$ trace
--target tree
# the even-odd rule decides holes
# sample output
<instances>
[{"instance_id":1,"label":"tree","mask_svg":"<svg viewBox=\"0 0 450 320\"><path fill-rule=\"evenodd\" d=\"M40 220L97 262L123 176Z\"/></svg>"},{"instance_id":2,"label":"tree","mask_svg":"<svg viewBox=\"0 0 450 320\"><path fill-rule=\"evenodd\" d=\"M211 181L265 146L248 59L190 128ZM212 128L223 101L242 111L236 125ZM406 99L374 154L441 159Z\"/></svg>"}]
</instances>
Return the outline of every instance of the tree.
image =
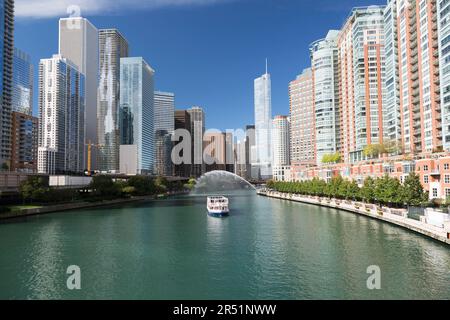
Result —
<instances>
[{"instance_id":1,"label":"tree","mask_svg":"<svg viewBox=\"0 0 450 320\"><path fill-rule=\"evenodd\" d=\"M21 183L20 188L20 193L24 201L36 201L40 202L46 200L46 195L49 191L48 179L43 177L35 176L30 176L25 181Z\"/></svg>"},{"instance_id":2,"label":"tree","mask_svg":"<svg viewBox=\"0 0 450 320\"><path fill-rule=\"evenodd\" d=\"M5 162L1 165L1 171L9 171L9 169L10 169L8 164Z\"/></svg>"},{"instance_id":3,"label":"tree","mask_svg":"<svg viewBox=\"0 0 450 320\"><path fill-rule=\"evenodd\" d=\"M93 191L94 195L97 196L107 198L113 198L118 196L121 195L121 191L122 191L119 184L115 183L111 177L109 176L104 175L100 175L98 176L94 176L91 182L90 187Z\"/></svg>"},{"instance_id":4,"label":"tree","mask_svg":"<svg viewBox=\"0 0 450 320\"><path fill-rule=\"evenodd\" d=\"M140 196L153 195L157 193L157 188L154 182L150 177L142 176L133 176L135 177L131 177L128 181L128 186L134 187L135 191L134 195Z\"/></svg>"},{"instance_id":5,"label":"tree","mask_svg":"<svg viewBox=\"0 0 450 320\"><path fill-rule=\"evenodd\" d=\"M368 176L365 180L363 185L360 191L360 195L362 199L364 202L373 203L375 199L375 192L374 194L375 186L375 182L373 178L369 177Z\"/></svg>"},{"instance_id":6,"label":"tree","mask_svg":"<svg viewBox=\"0 0 450 320\"><path fill-rule=\"evenodd\" d=\"M420 178L416 173L410 173L405 179L402 189L402 199L403 203L409 206L418 206L427 201L428 198L425 192L421 183Z\"/></svg>"},{"instance_id":7,"label":"tree","mask_svg":"<svg viewBox=\"0 0 450 320\"><path fill-rule=\"evenodd\" d=\"M342 161L342 157L341 157L340 153L335 153L333 154L325 154L322 159L322 163L328 164L332 164L339 163Z\"/></svg>"}]
</instances>

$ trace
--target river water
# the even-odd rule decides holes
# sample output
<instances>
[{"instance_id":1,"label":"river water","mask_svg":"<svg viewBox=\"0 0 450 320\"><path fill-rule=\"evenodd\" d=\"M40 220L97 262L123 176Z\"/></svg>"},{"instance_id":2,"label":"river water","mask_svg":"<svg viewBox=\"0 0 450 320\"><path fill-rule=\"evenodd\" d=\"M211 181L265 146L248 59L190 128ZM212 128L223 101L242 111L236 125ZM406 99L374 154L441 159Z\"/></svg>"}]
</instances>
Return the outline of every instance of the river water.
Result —
<instances>
[{"instance_id":1,"label":"river water","mask_svg":"<svg viewBox=\"0 0 450 320\"><path fill-rule=\"evenodd\" d=\"M206 216L206 196L189 196L120 207L64 212L4 222L0 224L0 298L5 299L422 299L450 299L450 250L448 246L394 226L347 212L261 197L244 190L231 196L231 216L221 219ZM81 290L68 290L66 282L68 277L67 268L72 265L79 266L81 271ZM368 290L367 283L369 266L379 266L381 273L381 290Z\"/></svg>"}]
</instances>

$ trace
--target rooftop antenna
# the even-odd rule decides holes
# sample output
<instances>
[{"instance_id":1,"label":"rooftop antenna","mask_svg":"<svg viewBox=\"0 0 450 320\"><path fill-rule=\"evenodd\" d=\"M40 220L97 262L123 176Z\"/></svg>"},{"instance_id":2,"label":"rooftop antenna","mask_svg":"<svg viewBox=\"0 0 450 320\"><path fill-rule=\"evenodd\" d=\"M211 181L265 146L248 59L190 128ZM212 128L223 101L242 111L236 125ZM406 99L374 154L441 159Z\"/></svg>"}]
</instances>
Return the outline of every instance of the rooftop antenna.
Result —
<instances>
[{"instance_id":1,"label":"rooftop antenna","mask_svg":"<svg viewBox=\"0 0 450 320\"><path fill-rule=\"evenodd\" d=\"M266 57L266 74L268 74L268 60Z\"/></svg>"}]
</instances>

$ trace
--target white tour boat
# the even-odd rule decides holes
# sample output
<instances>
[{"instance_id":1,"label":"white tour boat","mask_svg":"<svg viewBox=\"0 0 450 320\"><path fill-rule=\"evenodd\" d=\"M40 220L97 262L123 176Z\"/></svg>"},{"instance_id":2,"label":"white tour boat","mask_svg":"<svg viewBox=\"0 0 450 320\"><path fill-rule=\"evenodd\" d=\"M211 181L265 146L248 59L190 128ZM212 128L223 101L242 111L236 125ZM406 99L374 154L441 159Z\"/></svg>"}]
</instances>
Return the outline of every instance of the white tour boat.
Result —
<instances>
[{"instance_id":1,"label":"white tour boat","mask_svg":"<svg viewBox=\"0 0 450 320\"><path fill-rule=\"evenodd\" d=\"M223 217L229 215L229 202L228 198L221 196L211 196L207 198L207 207L209 215L216 217Z\"/></svg>"}]
</instances>

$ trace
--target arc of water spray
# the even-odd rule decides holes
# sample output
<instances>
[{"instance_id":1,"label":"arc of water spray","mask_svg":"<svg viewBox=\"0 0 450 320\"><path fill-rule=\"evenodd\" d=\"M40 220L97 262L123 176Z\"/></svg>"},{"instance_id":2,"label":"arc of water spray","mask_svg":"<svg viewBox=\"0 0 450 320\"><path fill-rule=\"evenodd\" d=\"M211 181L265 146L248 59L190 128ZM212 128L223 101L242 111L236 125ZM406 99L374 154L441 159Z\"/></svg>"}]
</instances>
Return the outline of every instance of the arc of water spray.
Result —
<instances>
[{"instance_id":1,"label":"arc of water spray","mask_svg":"<svg viewBox=\"0 0 450 320\"><path fill-rule=\"evenodd\" d=\"M236 174L227 171L219 170L215 170L217 171L212 171L205 174L201 177L197 179L197 183L199 183L202 178L207 177L214 175L227 175L231 177L237 178L239 180L244 182L252 188L252 189L257 190L255 186L253 185L248 181L241 177Z\"/></svg>"}]
</instances>

